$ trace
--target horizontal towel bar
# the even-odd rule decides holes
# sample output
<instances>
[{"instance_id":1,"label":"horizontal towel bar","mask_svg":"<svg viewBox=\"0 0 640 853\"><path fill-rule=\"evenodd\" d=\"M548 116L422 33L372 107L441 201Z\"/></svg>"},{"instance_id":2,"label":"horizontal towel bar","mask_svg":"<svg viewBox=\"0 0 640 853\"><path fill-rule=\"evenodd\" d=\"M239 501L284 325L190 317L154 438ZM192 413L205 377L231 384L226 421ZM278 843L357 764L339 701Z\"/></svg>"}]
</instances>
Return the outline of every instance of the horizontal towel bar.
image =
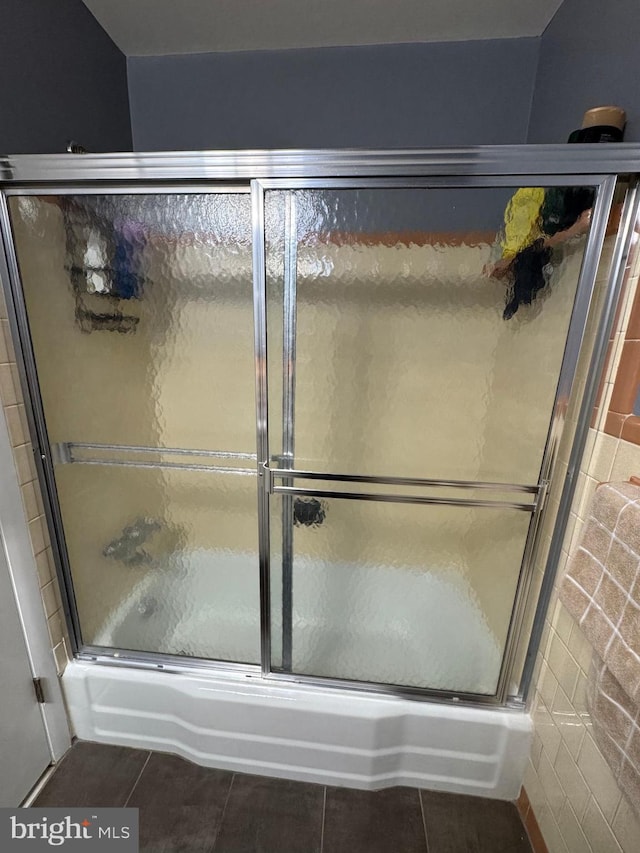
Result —
<instances>
[{"instance_id":1,"label":"horizontal towel bar","mask_svg":"<svg viewBox=\"0 0 640 853\"><path fill-rule=\"evenodd\" d=\"M82 442L61 442L53 446L58 449L62 455L73 453L74 449L86 450L109 451L128 453L160 453L170 455L186 455L219 458L233 458L253 460L257 460L257 455L253 453L230 451L194 449L188 448L174 448L159 446L155 447L149 446L106 444Z\"/></svg>"},{"instance_id":2,"label":"horizontal towel bar","mask_svg":"<svg viewBox=\"0 0 640 853\"><path fill-rule=\"evenodd\" d=\"M55 462L62 464L117 466L152 469L176 469L248 476L257 476L256 468L233 467L228 465L201 464L178 461L166 461L161 458L151 461L126 458L138 454L154 454L160 457L181 456L220 459L256 460L256 454L231 451L207 450L89 443L83 442L63 442L52 446ZM90 451L120 454L121 459L116 456L83 456L82 451Z\"/></svg>"},{"instance_id":3,"label":"horizontal towel bar","mask_svg":"<svg viewBox=\"0 0 640 853\"><path fill-rule=\"evenodd\" d=\"M73 460L73 464L110 466L155 469L171 469L197 471L201 471L219 474L230 474L247 476L247 475L255 477L257 473L255 469L236 468L223 466L186 464L166 462L148 462L124 460L116 460L88 458L80 460Z\"/></svg>"},{"instance_id":4,"label":"horizontal towel bar","mask_svg":"<svg viewBox=\"0 0 640 853\"><path fill-rule=\"evenodd\" d=\"M328 490L299 488L286 486L272 486L271 494L282 494L367 501L373 501L410 504L424 504L466 507L477 507L499 509L513 509L533 513L537 507L536 503L526 503L492 500L488 500L444 498L410 495L398 495L374 493L345 492Z\"/></svg>"},{"instance_id":5,"label":"horizontal towel bar","mask_svg":"<svg viewBox=\"0 0 640 853\"><path fill-rule=\"evenodd\" d=\"M468 481L368 475L332 473L327 473L294 469L274 468L264 465L263 470L267 471L271 478L284 479L311 479L332 482L347 482L392 485L402 485L420 487L435 487L465 489L482 489L503 492L510 492L527 493L537 495L540 491L540 486L514 483L505 483L482 481Z\"/></svg>"}]
</instances>

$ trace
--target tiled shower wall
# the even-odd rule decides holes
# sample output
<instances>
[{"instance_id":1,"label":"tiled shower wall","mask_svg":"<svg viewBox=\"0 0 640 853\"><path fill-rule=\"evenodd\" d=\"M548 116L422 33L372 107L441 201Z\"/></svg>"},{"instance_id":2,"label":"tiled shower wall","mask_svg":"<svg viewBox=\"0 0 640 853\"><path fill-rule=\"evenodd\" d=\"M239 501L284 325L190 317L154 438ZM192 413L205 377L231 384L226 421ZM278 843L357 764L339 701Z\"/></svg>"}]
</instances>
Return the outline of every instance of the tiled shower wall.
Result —
<instances>
[{"instance_id":1,"label":"tiled shower wall","mask_svg":"<svg viewBox=\"0 0 640 853\"><path fill-rule=\"evenodd\" d=\"M57 581L40 492L33 457L33 451L29 436L22 393L18 377L15 355L10 335L4 296L0 290L0 399L7 424L26 518L28 522L35 561L53 652L55 656L58 672L62 673L67 662L70 648L61 601L59 586Z\"/></svg>"},{"instance_id":2,"label":"tiled shower wall","mask_svg":"<svg viewBox=\"0 0 640 853\"><path fill-rule=\"evenodd\" d=\"M558 600L556 587L546 621L539 657L539 673L533 709L534 727L533 747L524 782L526 793L550 853L636 853L640 848L640 821L615 783L613 776L592 735L591 724L586 705L586 686L592 651L581 630ZM640 297L637 286L640 269L640 251L636 252L630 267L625 297L612 341L610 358L596 419L589 433L557 576L562 577L568 559L576 550L594 491L599 482L621 480L640 475L640 445L606 434L605 424L634 300Z\"/></svg>"}]
</instances>

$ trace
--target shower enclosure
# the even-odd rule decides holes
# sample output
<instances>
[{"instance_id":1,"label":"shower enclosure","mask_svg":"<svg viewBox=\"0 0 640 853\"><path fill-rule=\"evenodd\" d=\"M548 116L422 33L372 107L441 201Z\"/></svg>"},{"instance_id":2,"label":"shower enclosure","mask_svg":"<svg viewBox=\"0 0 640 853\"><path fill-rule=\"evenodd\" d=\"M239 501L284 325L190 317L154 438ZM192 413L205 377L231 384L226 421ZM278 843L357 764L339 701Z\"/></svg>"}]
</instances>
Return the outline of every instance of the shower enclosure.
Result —
<instances>
[{"instance_id":1,"label":"shower enclosure","mask_svg":"<svg viewBox=\"0 0 640 853\"><path fill-rule=\"evenodd\" d=\"M473 705L524 707L572 492L633 229L637 159L629 147L576 145L423 152L217 152L197 154L24 156L2 159L2 228L6 258L4 277L41 483L76 658L81 662L253 678L272 691L293 684ZM487 268L523 237L523 188L553 198L579 195L591 212L588 233L568 232L539 267L541 290L520 292Z\"/></svg>"}]
</instances>

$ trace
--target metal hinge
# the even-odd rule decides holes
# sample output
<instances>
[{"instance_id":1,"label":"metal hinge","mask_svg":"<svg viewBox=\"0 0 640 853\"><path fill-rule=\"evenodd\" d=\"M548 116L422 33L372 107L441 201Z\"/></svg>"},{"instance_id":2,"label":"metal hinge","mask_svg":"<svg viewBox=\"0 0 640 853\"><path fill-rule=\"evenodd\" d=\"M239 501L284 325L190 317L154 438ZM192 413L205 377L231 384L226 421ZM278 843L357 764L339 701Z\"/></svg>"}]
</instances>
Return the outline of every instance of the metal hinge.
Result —
<instances>
[{"instance_id":1,"label":"metal hinge","mask_svg":"<svg viewBox=\"0 0 640 853\"><path fill-rule=\"evenodd\" d=\"M538 495L536 503L538 513L541 513L546 503L549 494L550 480L543 480L540 485L540 489Z\"/></svg>"},{"instance_id":2,"label":"metal hinge","mask_svg":"<svg viewBox=\"0 0 640 853\"><path fill-rule=\"evenodd\" d=\"M259 478L261 478L264 485L264 489L269 493L272 493L273 484L272 479L272 473L267 463L261 463L258 467L258 472Z\"/></svg>"},{"instance_id":3,"label":"metal hinge","mask_svg":"<svg viewBox=\"0 0 640 853\"><path fill-rule=\"evenodd\" d=\"M40 704L44 704L46 700L45 700L43 684L41 678L34 678L33 681L34 689L37 701Z\"/></svg>"}]
</instances>

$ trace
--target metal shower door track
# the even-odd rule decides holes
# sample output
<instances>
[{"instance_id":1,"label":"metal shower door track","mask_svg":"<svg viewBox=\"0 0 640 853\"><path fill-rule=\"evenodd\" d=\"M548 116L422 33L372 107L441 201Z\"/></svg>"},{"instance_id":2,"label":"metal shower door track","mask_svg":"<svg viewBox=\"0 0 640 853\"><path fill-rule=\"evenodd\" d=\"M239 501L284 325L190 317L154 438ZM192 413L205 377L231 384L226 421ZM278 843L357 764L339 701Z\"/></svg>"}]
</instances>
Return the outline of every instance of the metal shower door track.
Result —
<instances>
[{"instance_id":1,"label":"metal shower door track","mask_svg":"<svg viewBox=\"0 0 640 853\"><path fill-rule=\"evenodd\" d=\"M258 150L87 154L0 155L0 183L11 185L36 183L66 185L78 182L105 181L116 183L135 182L192 181L196 182L286 178L357 178L447 176L476 177L483 176L614 175L639 172L640 164L640 145L635 143L615 143L604 145L583 144L531 145L497 145L426 150L420 149L369 150L365 149Z\"/></svg>"}]
</instances>

